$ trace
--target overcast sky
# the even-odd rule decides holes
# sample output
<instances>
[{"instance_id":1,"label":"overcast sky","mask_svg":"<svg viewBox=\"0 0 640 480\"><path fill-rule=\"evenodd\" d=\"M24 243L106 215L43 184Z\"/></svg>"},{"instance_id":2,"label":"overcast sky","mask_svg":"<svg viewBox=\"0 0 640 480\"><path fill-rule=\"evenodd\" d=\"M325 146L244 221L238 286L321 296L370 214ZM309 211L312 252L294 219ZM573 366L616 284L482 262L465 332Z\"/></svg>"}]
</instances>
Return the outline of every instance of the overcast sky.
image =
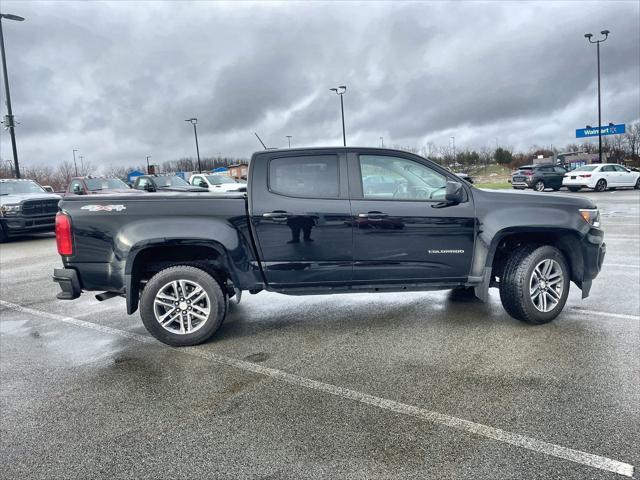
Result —
<instances>
[{"instance_id":1,"label":"overcast sky","mask_svg":"<svg viewBox=\"0 0 640 480\"><path fill-rule=\"evenodd\" d=\"M530 145L564 145L575 140L575 129L597 124L596 50L582 35L608 29L612 32L602 47L603 122L628 123L640 119L640 1L564 2L533 2L314 3L112 2L38 2L2 0L1 11L26 16L26 22L3 21L14 115L20 124L16 130L20 160L26 165L71 159L74 147L95 164L142 164L149 153L156 162L195 154L192 128L183 119L198 116L201 156L229 155L247 157L260 147L252 132L257 131L269 147L285 147L290 134L294 146L341 145L339 98L328 88L344 84L349 87L344 99L348 145L376 146L384 136L385 145L445 145L455 135L457 149L501 145L527 149ZM2 130L0 145L2 159L12 158L8 132Z\"/></svg>"}]
</instances>

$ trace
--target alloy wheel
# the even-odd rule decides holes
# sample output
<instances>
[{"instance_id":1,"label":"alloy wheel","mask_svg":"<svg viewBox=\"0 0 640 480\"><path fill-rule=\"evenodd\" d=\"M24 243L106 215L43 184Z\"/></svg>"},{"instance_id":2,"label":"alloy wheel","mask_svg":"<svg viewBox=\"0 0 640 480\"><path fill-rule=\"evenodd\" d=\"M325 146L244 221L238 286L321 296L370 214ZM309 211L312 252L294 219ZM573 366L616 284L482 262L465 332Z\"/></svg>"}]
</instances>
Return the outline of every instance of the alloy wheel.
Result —
<instances>
[{"instance_id":1,"label":"alloy wheel","mask_svg":"<svg viewBox=\"0 0 640 480\"><path fill-rule=\"evenodd\" d=\"M166 330L172 333L183 335L193 333L202 328L210 317L211 307L209 296L202 286L192 280L176 280L168 283L159 289L154 299L154 312L156 320Z\"/></svg>"},{"instance_id":2,"label":"alloy wheel","mask_svg":"<svg viewBox=\"0 0 640 480\"><path fill-rule=\"evenodd\" d=\"M540 181L538 181L535 185L534 187L536 191L540 192L544 191L545 187L544 182Z\"/></svg>"},{"instance_id":3,"label":"alloy wheel","mask_svg":"<svg viewBox=\"0 0 640 480\"><path fill-rule=\"evenodd\" d=\"M564 284L564 274L561 266L556 260L550 259L545 259L537 264L532 273L530 281L530 297L535 308L540 311L545 313L553 310L558 304L562 296Z\"/></svg>"}]
</instances>

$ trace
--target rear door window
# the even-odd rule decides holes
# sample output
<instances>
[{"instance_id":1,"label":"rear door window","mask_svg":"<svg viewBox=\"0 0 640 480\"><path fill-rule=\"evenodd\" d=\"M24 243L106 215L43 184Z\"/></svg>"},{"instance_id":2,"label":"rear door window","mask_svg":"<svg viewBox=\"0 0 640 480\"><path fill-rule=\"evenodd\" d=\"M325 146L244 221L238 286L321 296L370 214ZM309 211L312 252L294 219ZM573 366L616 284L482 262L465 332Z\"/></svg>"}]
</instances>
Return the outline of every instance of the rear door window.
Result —
<instances>
[{"instance_id":1,"label":"rear door window","mask_svg":"<svg viewBox=\"0 0 640 480\"><path fill-rule=\"evenodd\" d=\"M269 164L269 189L274 193L293 197L314 198L339 198L339 175L338 158L334 155L316 155L312 156L285 157L272 159Z\"/></svg>"}]
</instances>

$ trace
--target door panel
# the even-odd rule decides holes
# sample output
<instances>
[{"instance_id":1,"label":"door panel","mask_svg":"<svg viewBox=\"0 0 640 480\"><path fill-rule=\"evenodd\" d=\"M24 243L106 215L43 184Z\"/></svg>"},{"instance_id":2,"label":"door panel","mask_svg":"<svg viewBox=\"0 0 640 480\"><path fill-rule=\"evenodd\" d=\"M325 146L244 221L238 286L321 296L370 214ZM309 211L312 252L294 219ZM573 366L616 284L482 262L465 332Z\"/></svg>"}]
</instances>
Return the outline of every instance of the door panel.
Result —
<instances>
[{"instance_id":1,"label":"door panel","mask_svg":"<svg viewBox=\"0 0 640 480\"><path fill-rule=\"evenodd\" d=\"M283 287L337 284L350 284L352 276L352 236L350 203L348 197L345 154L336 155L335 150L330 153L315 152L311 155L275 153L268 160L257 163L251 171L252 177L263 183L268 177L269 187L260 186L250 189L251 222L268 284L274 288Z\"/></svg>"},{"instance_id":2,"label":"door panel","mask_svg":"<svg viewBox=\"0 0 640 480\"><path fill-rule=\"evenodd\" d=\"M400 157L394 152L393 156L381 156L354 155L349 159L350 170L358 173L350 175L351 182L360 182L352 192L351 208L353 212L354 240L354 283L403 283L466 279L470 270L473 253L475 230L475 215L471 197L467 191L468 201L457 205L436 208L444 199L444 186L447 180L456 181L454 177L433 168L425 161L418 158ZM368 194L362 189L368 175L378 173L396 178L397 184L392 192Z\"/></svg>"}]
</instances>

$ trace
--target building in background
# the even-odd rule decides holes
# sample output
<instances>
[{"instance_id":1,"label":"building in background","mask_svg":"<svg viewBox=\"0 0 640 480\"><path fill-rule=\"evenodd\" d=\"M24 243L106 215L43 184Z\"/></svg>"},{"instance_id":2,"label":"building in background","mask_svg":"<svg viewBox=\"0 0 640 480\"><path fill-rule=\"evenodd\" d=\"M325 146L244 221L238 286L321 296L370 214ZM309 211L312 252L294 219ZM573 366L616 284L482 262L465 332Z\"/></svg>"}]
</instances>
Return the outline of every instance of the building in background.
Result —
<instances>
[{"instance_id":1,"label":"building in background","mask_svg":"<svg viewBox=\"0 0 640 480\"><path fill-rule=\"evenodd\" d=\"M229 174L230 176L237 179L241 179L246 180L248 171L248 164L236 164L228 166Z\"/></svg>"}]
</instances>

